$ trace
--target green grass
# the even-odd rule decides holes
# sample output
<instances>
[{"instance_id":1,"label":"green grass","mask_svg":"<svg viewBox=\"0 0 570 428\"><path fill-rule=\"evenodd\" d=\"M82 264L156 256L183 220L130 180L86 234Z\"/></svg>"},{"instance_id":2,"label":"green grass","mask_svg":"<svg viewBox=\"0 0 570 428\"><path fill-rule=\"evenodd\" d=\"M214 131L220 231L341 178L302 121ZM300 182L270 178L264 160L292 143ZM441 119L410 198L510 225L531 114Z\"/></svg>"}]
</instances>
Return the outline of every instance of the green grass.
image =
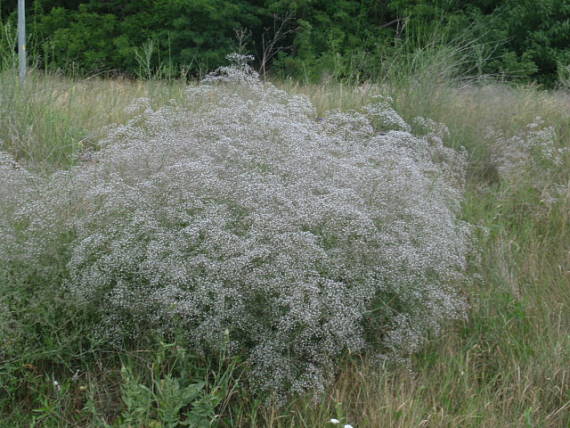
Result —
<instances>
[{"instance_id":1,"label":"green grass","mask_svg":"<svg viewBox=\"0 0 570 428\"><path fill-rule=\"evenodd\" d=\"M215 426L324 427L333 416L357 427L463 426L470 427L570 427L570 159L547 171L522 173L514 180L500 180L492 163L492 150L484 136L488 127L502 130L509 137L539 116L556 129L560 146L570 147L570 93L542 91L532 87L510 87L493 83L466 83L449 77L432 79L425 75L415 78L387 80L381 84L355 87L333 83L312 86L288 82L277 83L290 91L307 94L321 113L332 108L347 109L363 106L377 90L393 96L397 110L408 120L421 114L450 126L449 146L465 146L469 155L469 172L462 218L476 226L477 239L468 282L462 286L471 306L468 320L450 325L445 333L412 359L410 367L383 367L364 356L347 356L336 381L318 403L301 396L285 407L264 407L262 398L248 395L240 385L242 367L237 359L199 357L183 353L183 341L165 346L159 338L125 346L124 352L110 351L97 341L91 330L93 315L77 311L49 286L59 279L53 277L40 288L30 286L39 280L30 277L25 283L13 284L1 277L2 301L11 310L0 315L5 349L0 351L0 426L60 426L167 427L168 408L216 414ZM32 72L22 88L11 71L0 74L0 138L5 149L36 170L51 171L72 166L79 152L96 144L107 125L126 122L130 117L124 108L137 98L148 97L156 107L183 95L183 83L92 79L79 81ZM545 193L555 185L565 186L566 194L554 202L545 202Z\"/></svg>"}]
</instances>

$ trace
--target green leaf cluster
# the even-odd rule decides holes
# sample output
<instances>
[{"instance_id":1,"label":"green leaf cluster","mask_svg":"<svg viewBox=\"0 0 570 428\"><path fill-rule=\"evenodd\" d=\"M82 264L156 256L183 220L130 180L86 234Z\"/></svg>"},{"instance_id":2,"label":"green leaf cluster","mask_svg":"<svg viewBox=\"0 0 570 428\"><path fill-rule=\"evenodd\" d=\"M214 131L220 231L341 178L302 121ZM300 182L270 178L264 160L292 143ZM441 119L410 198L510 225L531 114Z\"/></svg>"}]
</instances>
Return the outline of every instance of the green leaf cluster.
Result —
<instances>
[{"instance_id":1,"label":"green leaf cluster","mask_svg":"<svg viewBox=\"0 0 570 428\"><path fill-rule=\"evenodd\" d=\"M224 63L225 56L234 51L255 54L259 64L269 64L273 73L314 81L330 78L355 80L374 79L382 73L382 63L398 56L407 55L428 45L443 45L460 41L469 48L469 58L462 72L497 76L510 80L534 81L551 86L570 63L570 3L566 0L252 0L87 0L77 2L66 0L27 0L29 46L36 66L84 75L100 73L127 75L146 78L174 78L182 76L199 76ZM0 19L14 29L16 0L0 0Z\"/></svg>"},{"instance_id":2,"label":"green leaf cluster","mask_svg":"<svg viewBox=\"0 0 570 428\"><path fill-rule=\"evenodd\" d=\"M256 28L261 26L259 9L253 2L228 0L139 0L135 1L97 0L74 2L76 7L59 0L35 0L28 6L28 28L30 50L37 66L49 69L57 69L81 75L100 73L111 74L124 74L142 77L178 77L179 73L201 74L223 63L224 56L236 49L235 28ZM2 15L6 16L10 9L4 9ZM15 13L12 9L11 19L15 21Z\"/></svg>"}]
</instances>

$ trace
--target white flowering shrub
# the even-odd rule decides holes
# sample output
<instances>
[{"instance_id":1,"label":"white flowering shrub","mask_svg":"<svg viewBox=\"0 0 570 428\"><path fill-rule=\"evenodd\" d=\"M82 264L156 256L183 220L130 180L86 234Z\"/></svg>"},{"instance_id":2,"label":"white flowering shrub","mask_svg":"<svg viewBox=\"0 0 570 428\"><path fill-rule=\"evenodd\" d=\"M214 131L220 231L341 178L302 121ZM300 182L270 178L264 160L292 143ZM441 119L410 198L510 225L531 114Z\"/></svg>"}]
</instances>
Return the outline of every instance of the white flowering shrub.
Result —
<instances>
[{"instance_id":1,"label":"white flowering shrub","mask_svg":"<svg viewBox=\"0 0 570 428\"><path fill-rule=\"evenodd\" d=\"M534 121L530 123L520 132L510 137L506 137L503 132L493 129L488 129L485 136L490 143L494 163L501 178L508 181L516 181L524 172L531 173L536 178L543 176L545 171L562 165L567 149L558 145L555 127L547 126L541 117L536 117Z\"/></svg>"},{"instance_id":2,"label":"white flowering shrub","mask_svg":"<svg viewBox=\"0 0 570 428\"><path fill-rule=\"evenodd\" d=\"M468 246L469 228L455 217L463 195L459 178L464 173L463 155L409 133L409 127L384 100L356 112L333 112L319 121L308 98L291 95L267 83L261 83L244 61L208 76L200 85L188 88L187 101L154 111L143 99L135 108L141 113L125 126L117 127L88 160L69 171L52 176L29 202L18 203L18 218L40 216L35 225L27 221L23 257L41 259L54 228L66 232L67 278L65 283L71 299L96 309L101 317L100 334L113 342L146 334L151 329L167 332L182 326L198 352L212 352L226 345L228 331L230 352L247 356L253 387L279 394L321 390L332 378L336 358L344 352L371 351L394 357L412 353L446 320L465 316L465 305L453 286L462 278ZM14 225L2 223L2 235L8 236ZM398 129L380 133L387 121ZM20 170L1 166L8 172L19 178ZM14 188L27 179L15 178ZM1 196L10 200L12 191Z\"/></svg>"}]
</instances>

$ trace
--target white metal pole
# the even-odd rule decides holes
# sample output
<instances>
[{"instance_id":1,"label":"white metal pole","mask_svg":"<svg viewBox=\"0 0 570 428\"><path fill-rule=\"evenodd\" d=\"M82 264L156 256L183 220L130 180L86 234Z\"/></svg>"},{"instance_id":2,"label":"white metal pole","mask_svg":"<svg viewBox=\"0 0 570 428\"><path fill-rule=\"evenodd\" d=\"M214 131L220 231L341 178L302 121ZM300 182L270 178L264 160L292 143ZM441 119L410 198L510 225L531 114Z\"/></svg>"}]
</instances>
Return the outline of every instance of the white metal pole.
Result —
<instances>
[{"instance_id":1,"label":"white metal pole","mask_svg":"<svg viewBox=\"0 0 570 428\"><path fill-rule=\"evenodd\" d=\"M18 0L18 43L19 65L19 74L20 80L23 84L25 79L26 73L26 40L25 17L25 0Z\"/></svg>"}]
</instances>

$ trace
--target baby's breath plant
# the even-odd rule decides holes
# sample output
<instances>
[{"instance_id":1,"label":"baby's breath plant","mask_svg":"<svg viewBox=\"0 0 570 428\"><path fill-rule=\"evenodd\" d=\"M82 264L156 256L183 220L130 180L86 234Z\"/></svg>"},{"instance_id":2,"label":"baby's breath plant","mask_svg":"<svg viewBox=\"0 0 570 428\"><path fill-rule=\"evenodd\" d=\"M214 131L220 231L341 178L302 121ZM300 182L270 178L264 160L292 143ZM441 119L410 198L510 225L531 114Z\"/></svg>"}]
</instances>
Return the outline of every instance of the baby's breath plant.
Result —
<instances>
[{"instance_id":1,"label":"baby's breath plant","mask_svg":"<svg viewBox=\"0 0 570 428\"><path fill-rule=\"evenodd\" d=\"M491 151L493 155L493 162L502 180L512 184L524 178L532 177L532 187L543 190L556 180L552 176L563 164L565 158L568 154L568 147L563 147L560 143L555 127L547 125L542 117L536 117L532 122L527 124L522 130L509 137L505 136L503 132L491 128L487 129L485 137L490 143Z\"/></svg>"},{"instance_id":2,"label":"baby's breath plant","mask_svg":"<svg viewBox=\"0 0 570 428\"><path fill-rule=\"evenodd\" d=\"M462 279L470 229L455 217L462 199L463 154L445 148L439 138L415 136L385 98L359 111L332 112L318 119L311 103L304 96L294 96L260 80L240 57L236 66L221 69L187 91L187 99L154 111L143 99L135 119L112 130L96 152L78 166L45 179L30 177L5 156L0 161L0 172L10 190L2 191L2 268L19 261L50 264L55 234L66 258L65 286L71 299L100 313L99 335L114 344L157 330L166 334L183 327L197 353L222 352L229 345L229 353L243 355L251 370L251 386L282 398L292 393L319 392L331 381L337 359L344 352L374 352L385 358L400 358L417 350L431 333L437 333L444 320L463 317L467 307L453 286Z\"/></svg>"}]
</instances>

